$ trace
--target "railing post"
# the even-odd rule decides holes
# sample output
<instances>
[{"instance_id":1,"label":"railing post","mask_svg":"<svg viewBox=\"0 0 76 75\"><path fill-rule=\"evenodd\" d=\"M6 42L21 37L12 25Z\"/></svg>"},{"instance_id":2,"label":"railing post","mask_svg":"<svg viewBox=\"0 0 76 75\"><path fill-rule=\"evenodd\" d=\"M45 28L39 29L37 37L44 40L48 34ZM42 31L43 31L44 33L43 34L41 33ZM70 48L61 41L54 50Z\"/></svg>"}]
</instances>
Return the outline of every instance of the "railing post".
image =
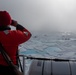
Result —
<instances>
[{"instance_id":1,"label":"railing post","mask_svg":"<svg viewBox=\"0 0 76 75\"><path fill-rule=\"evenodd\" d=\"M23 75L25 75L25 56L23 54Z\"/></svg>"}]
</instances>

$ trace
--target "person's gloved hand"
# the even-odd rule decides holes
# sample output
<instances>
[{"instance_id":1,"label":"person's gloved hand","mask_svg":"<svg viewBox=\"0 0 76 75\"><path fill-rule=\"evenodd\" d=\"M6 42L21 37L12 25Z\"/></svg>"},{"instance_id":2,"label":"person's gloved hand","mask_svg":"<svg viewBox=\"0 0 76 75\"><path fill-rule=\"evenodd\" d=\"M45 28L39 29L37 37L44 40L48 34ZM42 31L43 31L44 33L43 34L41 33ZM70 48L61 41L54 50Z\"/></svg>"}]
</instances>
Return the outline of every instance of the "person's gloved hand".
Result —
<instances>
[{"instance_id":1,"label":"person's gloved hand","mask_svg":"<svg viewBox=\"0 0 76 75\"><path fill-rule=\"evenodd\" d=\"M12 21L11 26L15 26L15 28L18 24L17 21L13 20Z\"/></svg>"}]
</instances>

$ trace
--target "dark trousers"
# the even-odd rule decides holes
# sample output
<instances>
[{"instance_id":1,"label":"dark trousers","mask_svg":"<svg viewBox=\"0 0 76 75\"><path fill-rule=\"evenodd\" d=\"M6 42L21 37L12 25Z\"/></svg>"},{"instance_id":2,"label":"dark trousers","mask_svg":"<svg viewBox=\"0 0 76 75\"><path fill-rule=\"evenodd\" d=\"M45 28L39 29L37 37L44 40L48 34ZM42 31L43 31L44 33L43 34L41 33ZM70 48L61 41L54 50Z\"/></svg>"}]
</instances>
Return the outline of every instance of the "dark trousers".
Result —
<instances>
[{"instance_id":1,"label":"dark trousers","mask_svg":"<svg viewBox=\"0 0 76 75\"><path fill-rule=\"evenodd\" d=\"M4 66L0 65L0 75L15 75L15 74L12 69L8 66Z\"/></svg>"}]
</instances>

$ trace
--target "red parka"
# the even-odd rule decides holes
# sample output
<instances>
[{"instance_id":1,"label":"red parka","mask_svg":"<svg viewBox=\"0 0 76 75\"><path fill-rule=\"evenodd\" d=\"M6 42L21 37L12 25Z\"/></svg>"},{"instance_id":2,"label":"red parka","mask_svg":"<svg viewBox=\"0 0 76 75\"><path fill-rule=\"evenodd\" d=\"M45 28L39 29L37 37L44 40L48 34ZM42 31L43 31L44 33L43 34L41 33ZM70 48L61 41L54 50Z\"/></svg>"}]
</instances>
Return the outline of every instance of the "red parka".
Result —
<instances>
[{"instance_id":1,"label":"red parka","mask_svg":"<svg viewBox=\"0 0 76 75\"><path fill-rule=\"evenodd\" d=\"M6 27L2 30L0 32L0 41L8 54L12 60L14 64L18 64L16 62L16 53L18 49L19 44L21 44L25 42L30 39L31 35L31 33L26 29L22 26L21 25L17 25L16 30L11 30L7 27ZM0 56L0 65L6 65L7 67L7 64L2 55L1 53Z\"/></svg>"}]
</instances>

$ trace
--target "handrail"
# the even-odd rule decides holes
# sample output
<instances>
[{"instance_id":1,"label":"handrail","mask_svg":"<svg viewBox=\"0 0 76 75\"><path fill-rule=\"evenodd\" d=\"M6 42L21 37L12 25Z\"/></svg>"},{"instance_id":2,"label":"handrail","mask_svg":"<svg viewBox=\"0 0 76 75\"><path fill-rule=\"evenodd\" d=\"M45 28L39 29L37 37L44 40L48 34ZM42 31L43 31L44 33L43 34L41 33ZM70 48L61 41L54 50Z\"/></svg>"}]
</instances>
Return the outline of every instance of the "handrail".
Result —
<instances>
[{"instance_id":1,"label":"handrail","mask_svg":"<svg viewBox=\"0 0 76 75\"><path fill-rule=\"evenodd\" d=\"M47 60L60 61L76 61L76 59L66 59L54 58L48 58L36 57L23 55L19 55L19 56L24 57L27 59L31 59L42 60Z\"/></svg>"}]
</instances>

